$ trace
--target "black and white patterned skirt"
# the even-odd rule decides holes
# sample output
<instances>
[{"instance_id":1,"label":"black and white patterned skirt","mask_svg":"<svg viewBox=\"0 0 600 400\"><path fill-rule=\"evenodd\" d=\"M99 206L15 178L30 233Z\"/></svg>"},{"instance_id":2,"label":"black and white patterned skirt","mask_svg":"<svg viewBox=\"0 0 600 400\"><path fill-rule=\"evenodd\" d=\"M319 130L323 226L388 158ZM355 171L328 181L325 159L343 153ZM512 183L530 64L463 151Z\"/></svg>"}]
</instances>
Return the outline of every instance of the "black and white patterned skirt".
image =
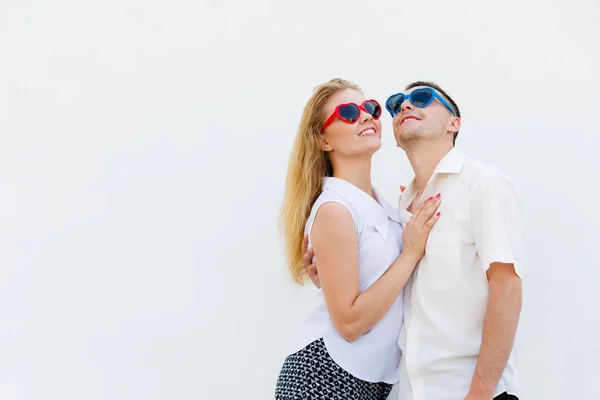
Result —
<instances>
[{"instance_id":1,"label":"black and white patterned skirt","mask_svg":"<svg viewBox=\"0 0 600 400\"><path fill-rule=\"evenodd\" d=\"M392 385L383 382L377 383L367 382L355 377L336 364L327 351L323 339L318 339L303 349L287 357L284 362L276 385L275 394L276 400L333 400L385 400L392 389Z\"/></svg>"}]
</instances>

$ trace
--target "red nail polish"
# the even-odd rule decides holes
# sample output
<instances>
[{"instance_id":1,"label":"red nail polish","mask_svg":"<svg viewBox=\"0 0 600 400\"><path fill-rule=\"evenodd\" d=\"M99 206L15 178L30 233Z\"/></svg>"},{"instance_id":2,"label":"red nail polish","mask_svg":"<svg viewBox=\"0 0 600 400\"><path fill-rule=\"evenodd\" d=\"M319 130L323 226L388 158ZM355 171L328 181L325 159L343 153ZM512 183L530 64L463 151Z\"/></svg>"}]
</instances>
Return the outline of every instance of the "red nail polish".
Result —
<instances>
[{"instance_id":1,"label":"red nail polish","mask_svg":"<svg viewBox=\"0 0 600 400\"><path fill-rule=\"evenodd\" d=\"M433 198L434 197L430 197L429 199L428 197L428 200L432 200Z\"/></svg>"},{"instance_id":2,"label":"red nail polish","mask_svg":"<svg viewBox=\"0 0 600 400\"><path fill-rule=\"evenodd\" d=\"M439 193L434 197L438 198L442 195Z\"/></svg>"},{"instance_id":3,"label":"red nail polish","mask_svg":"<svg viewBox=\"0 0 600 400\"><path fill-rule=\"evenodd\" d=\"M439 211L436 215L436 216L440 216L441 213Z\"/></svg>"}]
</instances>

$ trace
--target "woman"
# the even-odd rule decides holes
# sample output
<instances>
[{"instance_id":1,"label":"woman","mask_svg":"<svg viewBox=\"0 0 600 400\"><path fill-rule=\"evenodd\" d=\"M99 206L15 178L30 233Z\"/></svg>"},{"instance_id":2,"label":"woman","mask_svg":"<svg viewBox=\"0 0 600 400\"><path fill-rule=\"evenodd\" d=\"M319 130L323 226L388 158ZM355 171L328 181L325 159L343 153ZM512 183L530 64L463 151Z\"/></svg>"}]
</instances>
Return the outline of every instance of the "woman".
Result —
<instances>
[{"instance_id":1,"label":"woman","mask_svg":"<svg viewBox=\"0 0 600 400\"><path fill-rule=\"evenodd\" d=\"M289 162L284 202L281 217L291 275L300 285L305 281L306 274L301 257L301 244L305 233L309 234L309 242L318 261L322 301L304 325L293 353L285 359L276 386L276 398L281 400L305 398L385 399L397 380L400 355L396 342L403 322L402 290L423 253L428 233L440 215L434 214L440 203L440 196L425 201L414 214L413 219L402 229L395 210L372 188L370 173L372 156L381 147L381 106L374 100L366 100L358 86L348 81L334 79L316 88L304 110Z\"/></svg>"}]
</instances>

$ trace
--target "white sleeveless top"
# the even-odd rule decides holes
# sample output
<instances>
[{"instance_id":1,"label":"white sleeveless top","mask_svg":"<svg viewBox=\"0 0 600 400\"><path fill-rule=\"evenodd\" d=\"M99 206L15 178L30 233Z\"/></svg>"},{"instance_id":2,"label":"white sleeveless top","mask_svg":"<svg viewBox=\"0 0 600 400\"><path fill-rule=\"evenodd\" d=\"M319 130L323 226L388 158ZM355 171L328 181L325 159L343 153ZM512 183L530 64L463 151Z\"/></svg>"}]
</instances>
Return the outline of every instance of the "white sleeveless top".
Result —
<instances>
[{"instance_id":1,"label":"white sleeveless top","mask_svg":"<svg viewBox=\"0 0 600 400\"><path fill-rule=\"evenodd\" d=\"M325 345L332 359L342 368L359 379L371 382L384 382L392 384L398 381L400 358L401 354L397 342L403 323L403 292L399 295L383 318L370 330L354 342L348 342L338 333L331 321L321 288L319 289L320 303L302 327L295 349L300 350L315 340L323 337ZM349 211L354 221L359 247L359 275L361 292L367 289L383 275L399 255L402 249L401 235L402 229L397 212L373 189L377 201L357 187L342 179L328 177L324 178L323 190L313 206L304 231L309 234L309 244L312 248L310 234L315 217L320 206L327 202L336 202L345 206Z\"/></svg>"}]
</instances>

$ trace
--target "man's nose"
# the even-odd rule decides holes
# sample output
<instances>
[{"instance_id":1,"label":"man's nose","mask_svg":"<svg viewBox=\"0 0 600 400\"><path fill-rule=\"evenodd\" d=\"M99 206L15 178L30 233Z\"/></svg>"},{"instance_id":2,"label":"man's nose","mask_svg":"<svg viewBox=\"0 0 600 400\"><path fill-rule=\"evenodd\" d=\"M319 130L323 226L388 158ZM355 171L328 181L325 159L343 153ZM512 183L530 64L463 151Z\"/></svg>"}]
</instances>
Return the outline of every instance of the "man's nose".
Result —
<instances>
[{"instance_id":1,"label":"man's nose","mask_svg":"<svg viewBox=\"0 0 600 400\"><path fill-rule=\"evenodd\" d=\"M401 105L401 112L403 112L414 109L412 103L407 97Z\"/></svg>"}]
</instances>

